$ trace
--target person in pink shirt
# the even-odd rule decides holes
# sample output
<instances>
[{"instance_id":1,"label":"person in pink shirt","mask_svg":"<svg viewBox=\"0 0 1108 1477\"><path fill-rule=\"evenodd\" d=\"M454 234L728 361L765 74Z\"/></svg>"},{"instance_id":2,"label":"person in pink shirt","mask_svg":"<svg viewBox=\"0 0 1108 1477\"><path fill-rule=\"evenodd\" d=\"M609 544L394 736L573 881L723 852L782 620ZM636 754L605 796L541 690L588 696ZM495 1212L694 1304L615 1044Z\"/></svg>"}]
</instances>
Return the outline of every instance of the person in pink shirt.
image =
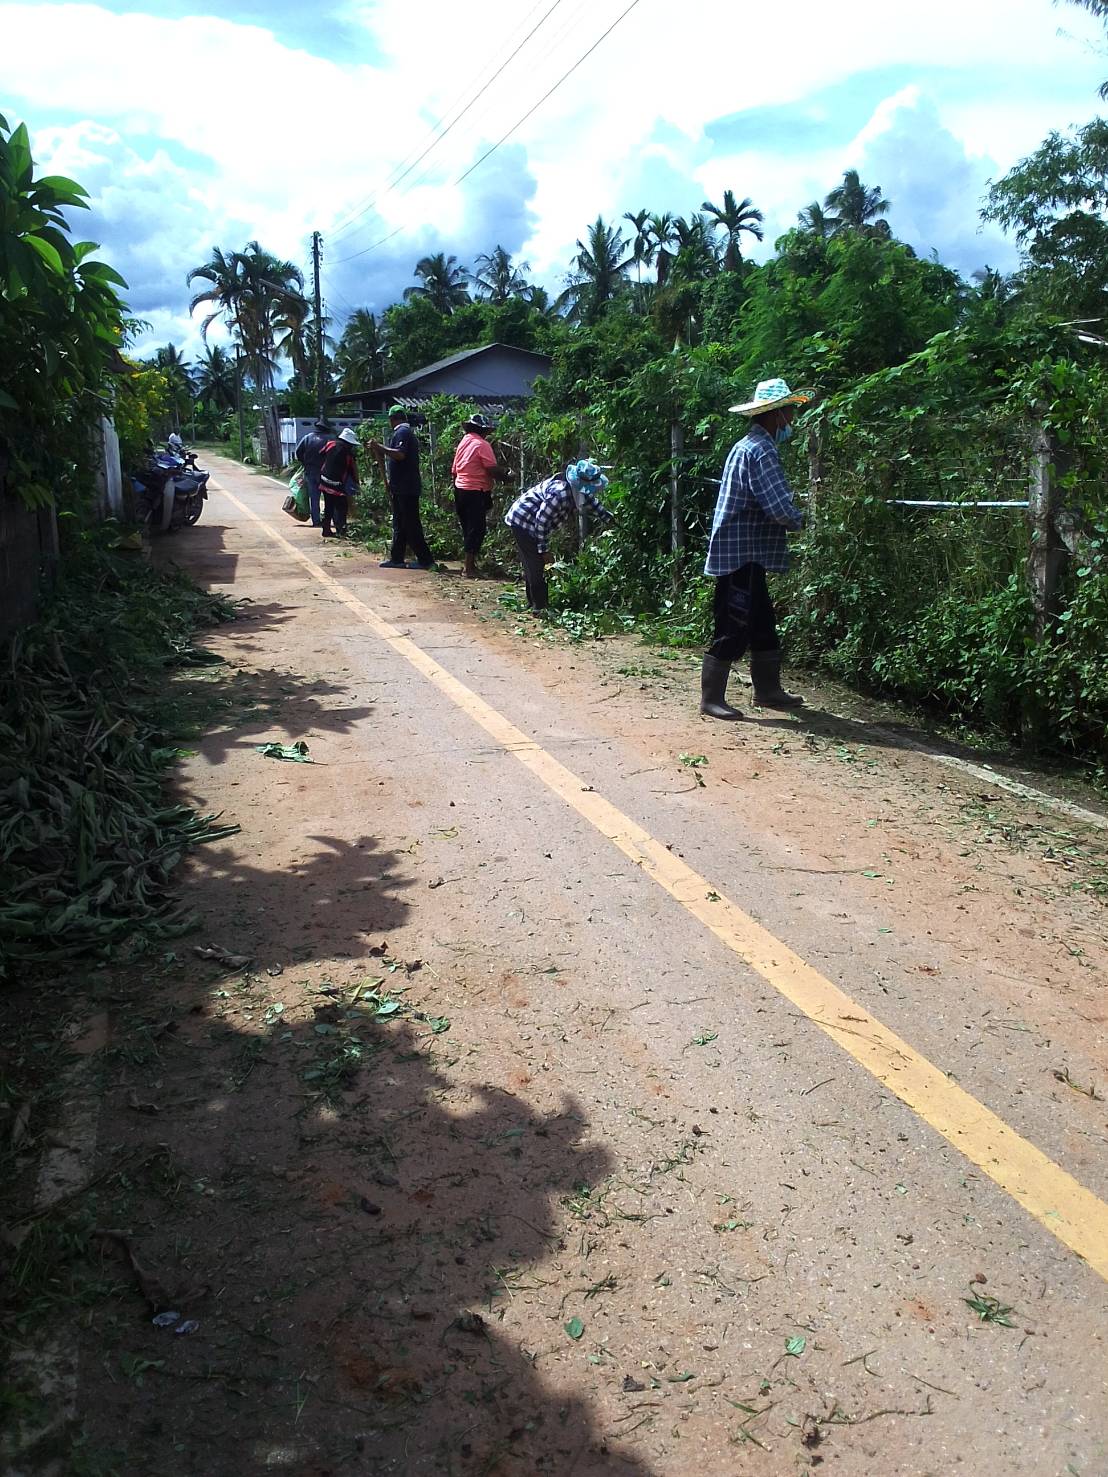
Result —
<instances>
[{"instance_id":1,"label":"person in pink shirt","mask_svg":"<svg viewBox=\"0 0 1108 1477\"><path fill-rule=\"evenodd\" d=\"M507 480L511 474L499 465L496 454L488 439L493 426L491 420L478 412L463 424L464 435L455 452L451 472L455 493L455 507L462 533L465 558L464 573L467 578L477 578L477 560L482 548L487 529L487 516L491 507L494 482Z\"/></svg>"}]
</instances>

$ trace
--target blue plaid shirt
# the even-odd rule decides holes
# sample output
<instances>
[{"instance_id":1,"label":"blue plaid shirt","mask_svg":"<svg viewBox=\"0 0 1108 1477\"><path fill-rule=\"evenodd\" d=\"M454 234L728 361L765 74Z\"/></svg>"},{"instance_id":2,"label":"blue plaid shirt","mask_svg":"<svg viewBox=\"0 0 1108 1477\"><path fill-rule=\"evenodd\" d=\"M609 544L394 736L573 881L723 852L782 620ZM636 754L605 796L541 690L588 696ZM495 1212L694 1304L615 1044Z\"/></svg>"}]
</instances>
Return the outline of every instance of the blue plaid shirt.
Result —
<instances>
[{"instance_id":1,"label":"blue plaid shirt","mask_svg":"<svg viewBox=\"0 0 1108 1477\"><path fill-rule=\"evenodd\" d=\"M517 528L534 538L539 552L547 552L549 535L575 511L574 499L564 476L554 476L532 487L520 495L509 508L504 521L510 527ZM606 520L613 516L588 489L583 489L584 502L594 514Z\"/></svg>"},{"instance_id":2,"label":"blue plaid shirt","mask_svg":"<svg viewBox=\"0 0 1108 1477\"><path fill-rule=\"evenodd\" d=\"M789 566L785 530L801 528L804 516L793 500L792 491L784 475L774 440L761 426L754 426L733 446L724 465L704 571L706 575L726 575L752 562L772 571L783 571Z\"/></svg>"}]
</instances>

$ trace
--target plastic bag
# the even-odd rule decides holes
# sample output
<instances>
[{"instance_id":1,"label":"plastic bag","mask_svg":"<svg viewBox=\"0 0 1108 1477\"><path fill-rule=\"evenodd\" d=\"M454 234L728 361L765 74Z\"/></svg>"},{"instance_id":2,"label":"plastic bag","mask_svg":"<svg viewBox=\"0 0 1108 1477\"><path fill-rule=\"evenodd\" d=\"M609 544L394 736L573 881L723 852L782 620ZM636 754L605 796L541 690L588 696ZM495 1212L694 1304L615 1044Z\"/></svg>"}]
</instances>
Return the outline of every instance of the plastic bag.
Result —
<instances>
[{"instance_id":1,"label":"plastic bag","mask_svg":"<svg viewBox=\"0 0 1108 1477\"><path fill-rule=\"evenodd\" d=\"M307 521L310 515L297 501L294 495L291 494L284 499L282 506L282 510L291 516L297 521L302 522Z\"/></svg>"},{"instance_id":2,"label":"plastic bag","mask_svg":"<svg viewBox=\"0 0 1108 1477\"><path fill-rule=\"evenodd\" d=\"M289 490L297 510L293 515L300 521L307 521L310 516L310 507L307 487L301 470L297 470L290 479Z\"/></svg>"}]
</instances>

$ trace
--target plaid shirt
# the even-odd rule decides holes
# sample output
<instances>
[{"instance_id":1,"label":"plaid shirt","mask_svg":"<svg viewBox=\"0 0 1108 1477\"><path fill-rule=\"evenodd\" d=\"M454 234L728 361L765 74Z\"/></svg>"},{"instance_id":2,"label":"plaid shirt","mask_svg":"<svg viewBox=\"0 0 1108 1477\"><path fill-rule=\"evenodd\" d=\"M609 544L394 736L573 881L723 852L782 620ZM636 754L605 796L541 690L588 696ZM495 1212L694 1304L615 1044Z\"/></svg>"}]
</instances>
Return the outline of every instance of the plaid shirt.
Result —
<instances>
[{"instance_id":1,"label":"plaid shirt","mask_svg":"<svg viewBox=\"0 0 1108 1477\"><path fill-rule=\"evenodd\" d=\"M522 493L510 506L504 520L507 526L518 529L534 538L539 552L546 553L550 536L556 528L575 512L576 504L564 476L554 476ZM584 503L597 515L608 520L612 515L588 489L583 489Z\"/></svg>"},{"instance_id":2,"label":"plaid shirt","mask_svg":"<svg viewBox=\"0 0 1108 1477\"><path fill-rule=\"evenodd\" d=\"M772 571L784 571L788 565L786 530L801 528L804 516L795 503L772 437L761 426L752 426L746 435L732 447L723 470L704 572L712 576L726 575L752 562Z\"/></svg>"}]
</instances>

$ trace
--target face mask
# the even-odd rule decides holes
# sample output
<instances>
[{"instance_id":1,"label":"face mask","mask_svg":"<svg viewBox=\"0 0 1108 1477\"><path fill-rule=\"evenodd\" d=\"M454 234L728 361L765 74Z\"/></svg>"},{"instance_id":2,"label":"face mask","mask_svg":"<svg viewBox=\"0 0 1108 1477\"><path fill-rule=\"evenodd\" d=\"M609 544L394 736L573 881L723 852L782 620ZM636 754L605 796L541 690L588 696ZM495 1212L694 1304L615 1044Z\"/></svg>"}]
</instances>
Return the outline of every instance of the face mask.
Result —
<instances>
[{"instance_id":1,"label":"face mask","mask_svg":"<svg viewBox=\"0 0 1108 1477\"><path fill-rule=\"evenodd\" d=\"M781 446L788 442L793 436L793 429L791 425L787 424L778 429L774 435L774 441L777 446Z\"/></svg>"}]
</instances>

